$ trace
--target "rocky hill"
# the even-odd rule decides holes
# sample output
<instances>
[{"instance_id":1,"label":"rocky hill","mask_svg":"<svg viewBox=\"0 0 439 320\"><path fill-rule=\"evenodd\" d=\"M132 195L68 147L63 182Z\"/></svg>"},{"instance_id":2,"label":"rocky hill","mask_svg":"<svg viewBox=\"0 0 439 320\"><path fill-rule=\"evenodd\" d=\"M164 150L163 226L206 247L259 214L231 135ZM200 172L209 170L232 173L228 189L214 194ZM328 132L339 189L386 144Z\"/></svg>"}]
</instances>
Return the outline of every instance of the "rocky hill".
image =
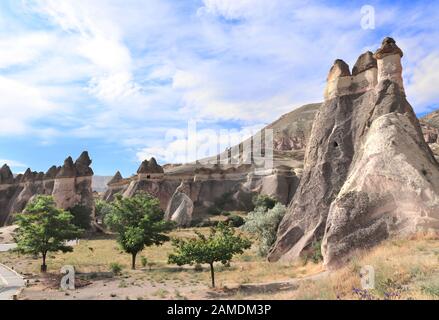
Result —
<instances>
[{"instance_id":1,"label":"rocky hill","mask_svg":"<svg viewBox=\"0 0 439 320\"><path fill-rule=\"evenodd\" d=\"M94 203L91 187L93 172L90 167L91 163L88 153L85 150L74 163L70 156L65 160L63 166L52 166L46 173L42 172L34 172L28 168L24 174L20 174L14 177L9 167L5 164L0 170L0 226L11 223L14 214L22 211L26 205L34 196L39 194L46 195L52 195L58 207L67 209L79 204L89 207L93 213Z\"/></svg>"},{"instance_id":2,"label":"rocky hill","mask_svg":"<svg viewBox=\"0 0 439 320\"><path fill-rule=\"evenodd\" d=\"M430 147L434 153L437 160L439 161L439 110L437 110L429 114L428 114L420 119L422 130L424 134L424 139L429 143Z\"/></svg>"},{"instance_id":3,"label":"rocky hill","mask_svg":"<svg viewBox=\"0 0 439 320\"><path fill-rule=\"evenodd\" d=\"M423 229L439 229L439 166L424 138L420 124L406 98L403 84L401 60L403 53L392 38L386 38L376 53L366 52L359 57L351 73L348 65L343 60L336 60L329 73L325 93L325 99L316 116L306 151L304 169L300 184L279 227L277 240L269 255L269 260L293 260L315 243L321 243L325 264L331 267L344 262L354 250L370 247L391 236L411 233Z\"/></svg>"},{"instance_id":4,"label":"rocky hill","mask_svg":"<svg viewBox=\"0 0 439 320\"><path fill-rule=\"evenodd\" d=\"M213 157L201 159L195 162L182 165L166 165L162 167L158 165L154 158L144 161L134 177L124 179L118 171L108 184L108 189L103 198L109 202L117 192L129 197L138 191L146 191L158 197L168 219L176 221L181 225L188 225L208 217L209 212L228 210L252 210L252 195L262 193L275 197L284 204L288 204L292 197L298 184L303 164L304 153L311 130L314 117L321 104L308 104L284 115L248 139L236 145ZM265 161L268 151L273 151L273 162L268 166L256 164ZM265 145L265 134L269 128L273 134L273 140L270 146ZM261 145L260 153L254 152L256 145Z\"/></svg>"}]
</instances>

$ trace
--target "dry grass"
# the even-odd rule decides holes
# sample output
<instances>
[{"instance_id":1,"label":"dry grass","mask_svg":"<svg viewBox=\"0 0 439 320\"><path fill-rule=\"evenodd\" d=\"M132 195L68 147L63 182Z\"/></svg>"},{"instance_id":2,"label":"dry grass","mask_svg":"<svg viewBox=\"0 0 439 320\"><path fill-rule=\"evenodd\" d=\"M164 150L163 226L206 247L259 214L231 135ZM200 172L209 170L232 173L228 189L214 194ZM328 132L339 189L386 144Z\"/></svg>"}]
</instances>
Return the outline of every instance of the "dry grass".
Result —
<instances>
[{"instance_id":1,"label":"dry grass","mask_svg":"<svg viewBox=\"0 0 439 320\"><path fill-rule=\"evenodd\" d=\"M103 237L87 240L81 240L71 253L50 253L47 261L48 271L56 273L65 265L74 265L77 271L86 273L93 272L110 272L110 264L118 262L123 268L121 277L128 279L132 282L150 281L158 284L171 281L181 285L197 285L210 283L210 272L207 265L200 271L191 266L178 267L167 263L168 255L173 251L170 241L159 247L154 246L145 249L137 256L137 271L130 270L131 256L120 249L114 237ZM233 286L246 283L278 281L301 277L321 271L322 265L309 263L305 265L301 261L293 264L275 263L269 263L263 258L258 256L256 247L253 247L242 255L236 256L229 267L219 264L215 266L217 286ZM20 273L30 275L38 275L41 263L41 258L20 255L16 253L0 253L0 261L15 268ZM181 229L170 233L171 237L194 237L194 229ZM140 263L142 255L148 259L148 265L143 268ZM207 233L210 228L195 228L200 232Z\"/></svg>"},{"instance_id":2,"label":"dry grass","mask_svg":"<svg viewBox=\"0 0 439 320\"><path fill-rule=\"evenodd\" d=\"M418 234L407 239L389 240L368 252L358 252L345 267L333 272L326 278L314 281L302 281L297 290L268 294L252 295L251 299L439 299L439 243L437 234L426 233L428 234ZM360 269L367 264L375 269L375 289L361 292L361 297L353 288L361 289Z\"/></svg>"},{"instance_id":3,"label":"dry grass","mask_svg":"<svg viewBox=\"0 0 439 320\"><path fill-rule=\"evenodd\" d=\"M356 253L347 265L324 278L317 280L302 280L296 290L268 293L230 292L226 294L222 293L221 298L249 299L358 299L362 298L383 299L439 299L439 237L435 234L418 234L407 239L399 239L389 240L369 251ZM138 257L138 270L129 270L130 256L120 250L114 238L106 238L82 240L72 253L51 254L48 261L49 272L57 273L63 265L72 264L81 272L109 271L110 264L116 262L124 267L122 274L117 279L119 288L130 290L147 284L152 287L152 298L185 298L185 294L191 296L190 287L197 291L209 284L210 274L206 265L200 272L191 266L180 267L167 264L167 258L172 249L171 243L167 243L160 247L147 247ZM299 261L291 264L279 263L269 263L257 255L257 248L253 247L242 255L235 258L229 268L220 264L216 265L216 275L217 285L224 288L236 287L241 284L285 281L318 273L324 269L321 264ZM9 253L0 253L0 261L11 266L21 273L38 274L40 259ZM375 282L375 289L367 292L361 297L352 289L361 287L359 274L362 267L368 265L373 266L376 275ZM171 237L192 237L195 229L182 229L172 232ZM152 265L141 268L140 256L145 256ZM209 228L197 228L198 231L207 232ZM179 290L184 291L184 295L180 297Z\"/></svg>"}]
</instances>

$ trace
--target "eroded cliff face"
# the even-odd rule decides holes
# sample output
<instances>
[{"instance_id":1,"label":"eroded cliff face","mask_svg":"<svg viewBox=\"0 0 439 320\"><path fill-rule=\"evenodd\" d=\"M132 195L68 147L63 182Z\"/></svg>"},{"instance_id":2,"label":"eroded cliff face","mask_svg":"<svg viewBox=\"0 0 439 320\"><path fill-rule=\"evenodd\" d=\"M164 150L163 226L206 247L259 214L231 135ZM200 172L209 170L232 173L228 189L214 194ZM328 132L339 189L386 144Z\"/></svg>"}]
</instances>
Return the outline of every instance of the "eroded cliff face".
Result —
<instances>
[{"instance_id":1,"label":"eroded cliff face","mask_svg":"<svg viewBox=\"0 0 439 320\"><path fill-rule=\"evenodd\" d=\"M118 172L109 184L107 192L103 195L105 201L112 201L116 192L125 197L131 197L137 192L146 192L158 198L161 206L166 213L166 219L174 220L181 226L187 226L199 222L207 217L209 211L221 202L221 210L237 210L248 211L252 209L252 197L256 194L266 194L274 197L285 204L289 202L297 187L300 178L293 172L291 167L279 165L275 168L271 168L262 174L256 174L253 165L245 164L219 164L209 165L197 163L169 167L163 170L154 159L143 161L136 176L124 180Z\"/></svg>"},{"instance_id":2,"label":"eroded cliff face","mask_svg":"<svg viewBox=\"0 0 439 320\"><path fill-rule=\"evenodd\" d=\"M74 163L70 156L65 160L64 165L59 167L53 166L46 173L40 172L33 172L28 168L24 174L17 175L15 179L9 167L5 164L0 170L0 226L11 223L13 219L14 214L22 212L28 202L36 195L52 195L58 207L67 209L79 204L88 207L93 213L94 203L93 196L91 187L93 172L90 167L91 161L87 152L83 152Z\"/></svg>"},{"instance_id":3,"label":"eroded cliff face","mask_svg":"<svg viewBox=\"0 0 439 320\"><path fill-rule=\"evenodd\" d=\"M385 38L381 47L373 56L369 53L361 54L352 75L344 62L338 59L331 69L325 94L325 101L316 116L305 156L304 170L300 184L279 227L277 240L269 255L269 261L295 259L315 241L323 240L323 251L325 263L330 266L342 262L352 250L371 246L389 236L428 227L438 228L439 216L439 167L423 136L420 125L404 93L401 62L402 52L392 38Z\"/></svg>"}]
</instances>

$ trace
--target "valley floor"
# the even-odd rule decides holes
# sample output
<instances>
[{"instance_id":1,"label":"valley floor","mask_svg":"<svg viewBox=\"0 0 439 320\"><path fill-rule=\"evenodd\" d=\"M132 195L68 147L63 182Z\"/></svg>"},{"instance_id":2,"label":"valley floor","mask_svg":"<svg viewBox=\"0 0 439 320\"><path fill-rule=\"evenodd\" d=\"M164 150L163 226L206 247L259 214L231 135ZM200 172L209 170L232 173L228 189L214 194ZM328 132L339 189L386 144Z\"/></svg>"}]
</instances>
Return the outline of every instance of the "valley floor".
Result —
<instances>
[{"instance_id":1,"label":"valley floor","mask_svg":"<svg viewBox=\"0 0 439 320\"><path fill-rule=\"evenodd\" d=\"M216 270L217 289L209 288L210 271L205 267L198 271L192 266L179 267L167 264L167 256L172 250L170 243L145 249L138 257L138 270L129 270L130 256L120 250L114 238L109 236L80 241L72 253L50 255L48 262L48 275L42 276L39 272L40 259L9 252L0 253L0 262L12 267L29 279L29 284L20 295L19 299L214 299L439 299L439 242L437 236L421 235L410 239L390 240L366 253L357 253L345 267L333 272L324 272L321 263L298 261L292 264L278 263L269 263L257 255L257 249L253 248L234 259L229 267L217 265ZM73 265L77 271L77 290L65 292L59 289L60 277L59 271L63 265ZM360 269L367 264L375 269L375 289L366 291L361 290ZM123 266L122 274L113 277L109 272L109 265L115 262ZM172 237L189 237L193 235L193 229L183 229L171 233ZM145 267L141 266L141 256L148 258L148 263ZM208 231L204 227L196 230Z\"/></svg>"}]
</instances>

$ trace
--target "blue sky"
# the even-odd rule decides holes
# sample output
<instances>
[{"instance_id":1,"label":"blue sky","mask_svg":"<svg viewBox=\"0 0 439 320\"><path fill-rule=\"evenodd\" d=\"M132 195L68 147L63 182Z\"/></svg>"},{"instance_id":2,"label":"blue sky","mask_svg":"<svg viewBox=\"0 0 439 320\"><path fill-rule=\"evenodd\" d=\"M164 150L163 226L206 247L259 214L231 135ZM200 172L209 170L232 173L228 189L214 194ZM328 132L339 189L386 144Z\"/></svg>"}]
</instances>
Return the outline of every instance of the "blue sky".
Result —
<instances>
[{"instance_id":1,"label":"blue sky","mask_svg":"<svg viewBox=\"0 0 439 320\"><path fill-rule=\"evenodd\" d=\"M135 172L141 160L154 155L162 162L182 162L189 119L197 121L199 144L207 143L209 135L221 129L232 129L232 139L237 140L291 110L306 103L321 101L328 69L336 58L342 58L352 66L363 51L377 49L383 37L392 35L405 53L403 60L405 85L409 100L419 115L437 108L439 100L439 22L439 4L416 1L322 1L260 0L23 0L1 0L0 6L0 162L7 162L15 172L22 172L28 167L43 171L53 164L61 164L66 155L77 157L83 149L90 152L96 174L111 175L119 169L125 176ZM362 29L363 5L372 6L375 12L375 27Z\"/></svg>"}]
</instances>

